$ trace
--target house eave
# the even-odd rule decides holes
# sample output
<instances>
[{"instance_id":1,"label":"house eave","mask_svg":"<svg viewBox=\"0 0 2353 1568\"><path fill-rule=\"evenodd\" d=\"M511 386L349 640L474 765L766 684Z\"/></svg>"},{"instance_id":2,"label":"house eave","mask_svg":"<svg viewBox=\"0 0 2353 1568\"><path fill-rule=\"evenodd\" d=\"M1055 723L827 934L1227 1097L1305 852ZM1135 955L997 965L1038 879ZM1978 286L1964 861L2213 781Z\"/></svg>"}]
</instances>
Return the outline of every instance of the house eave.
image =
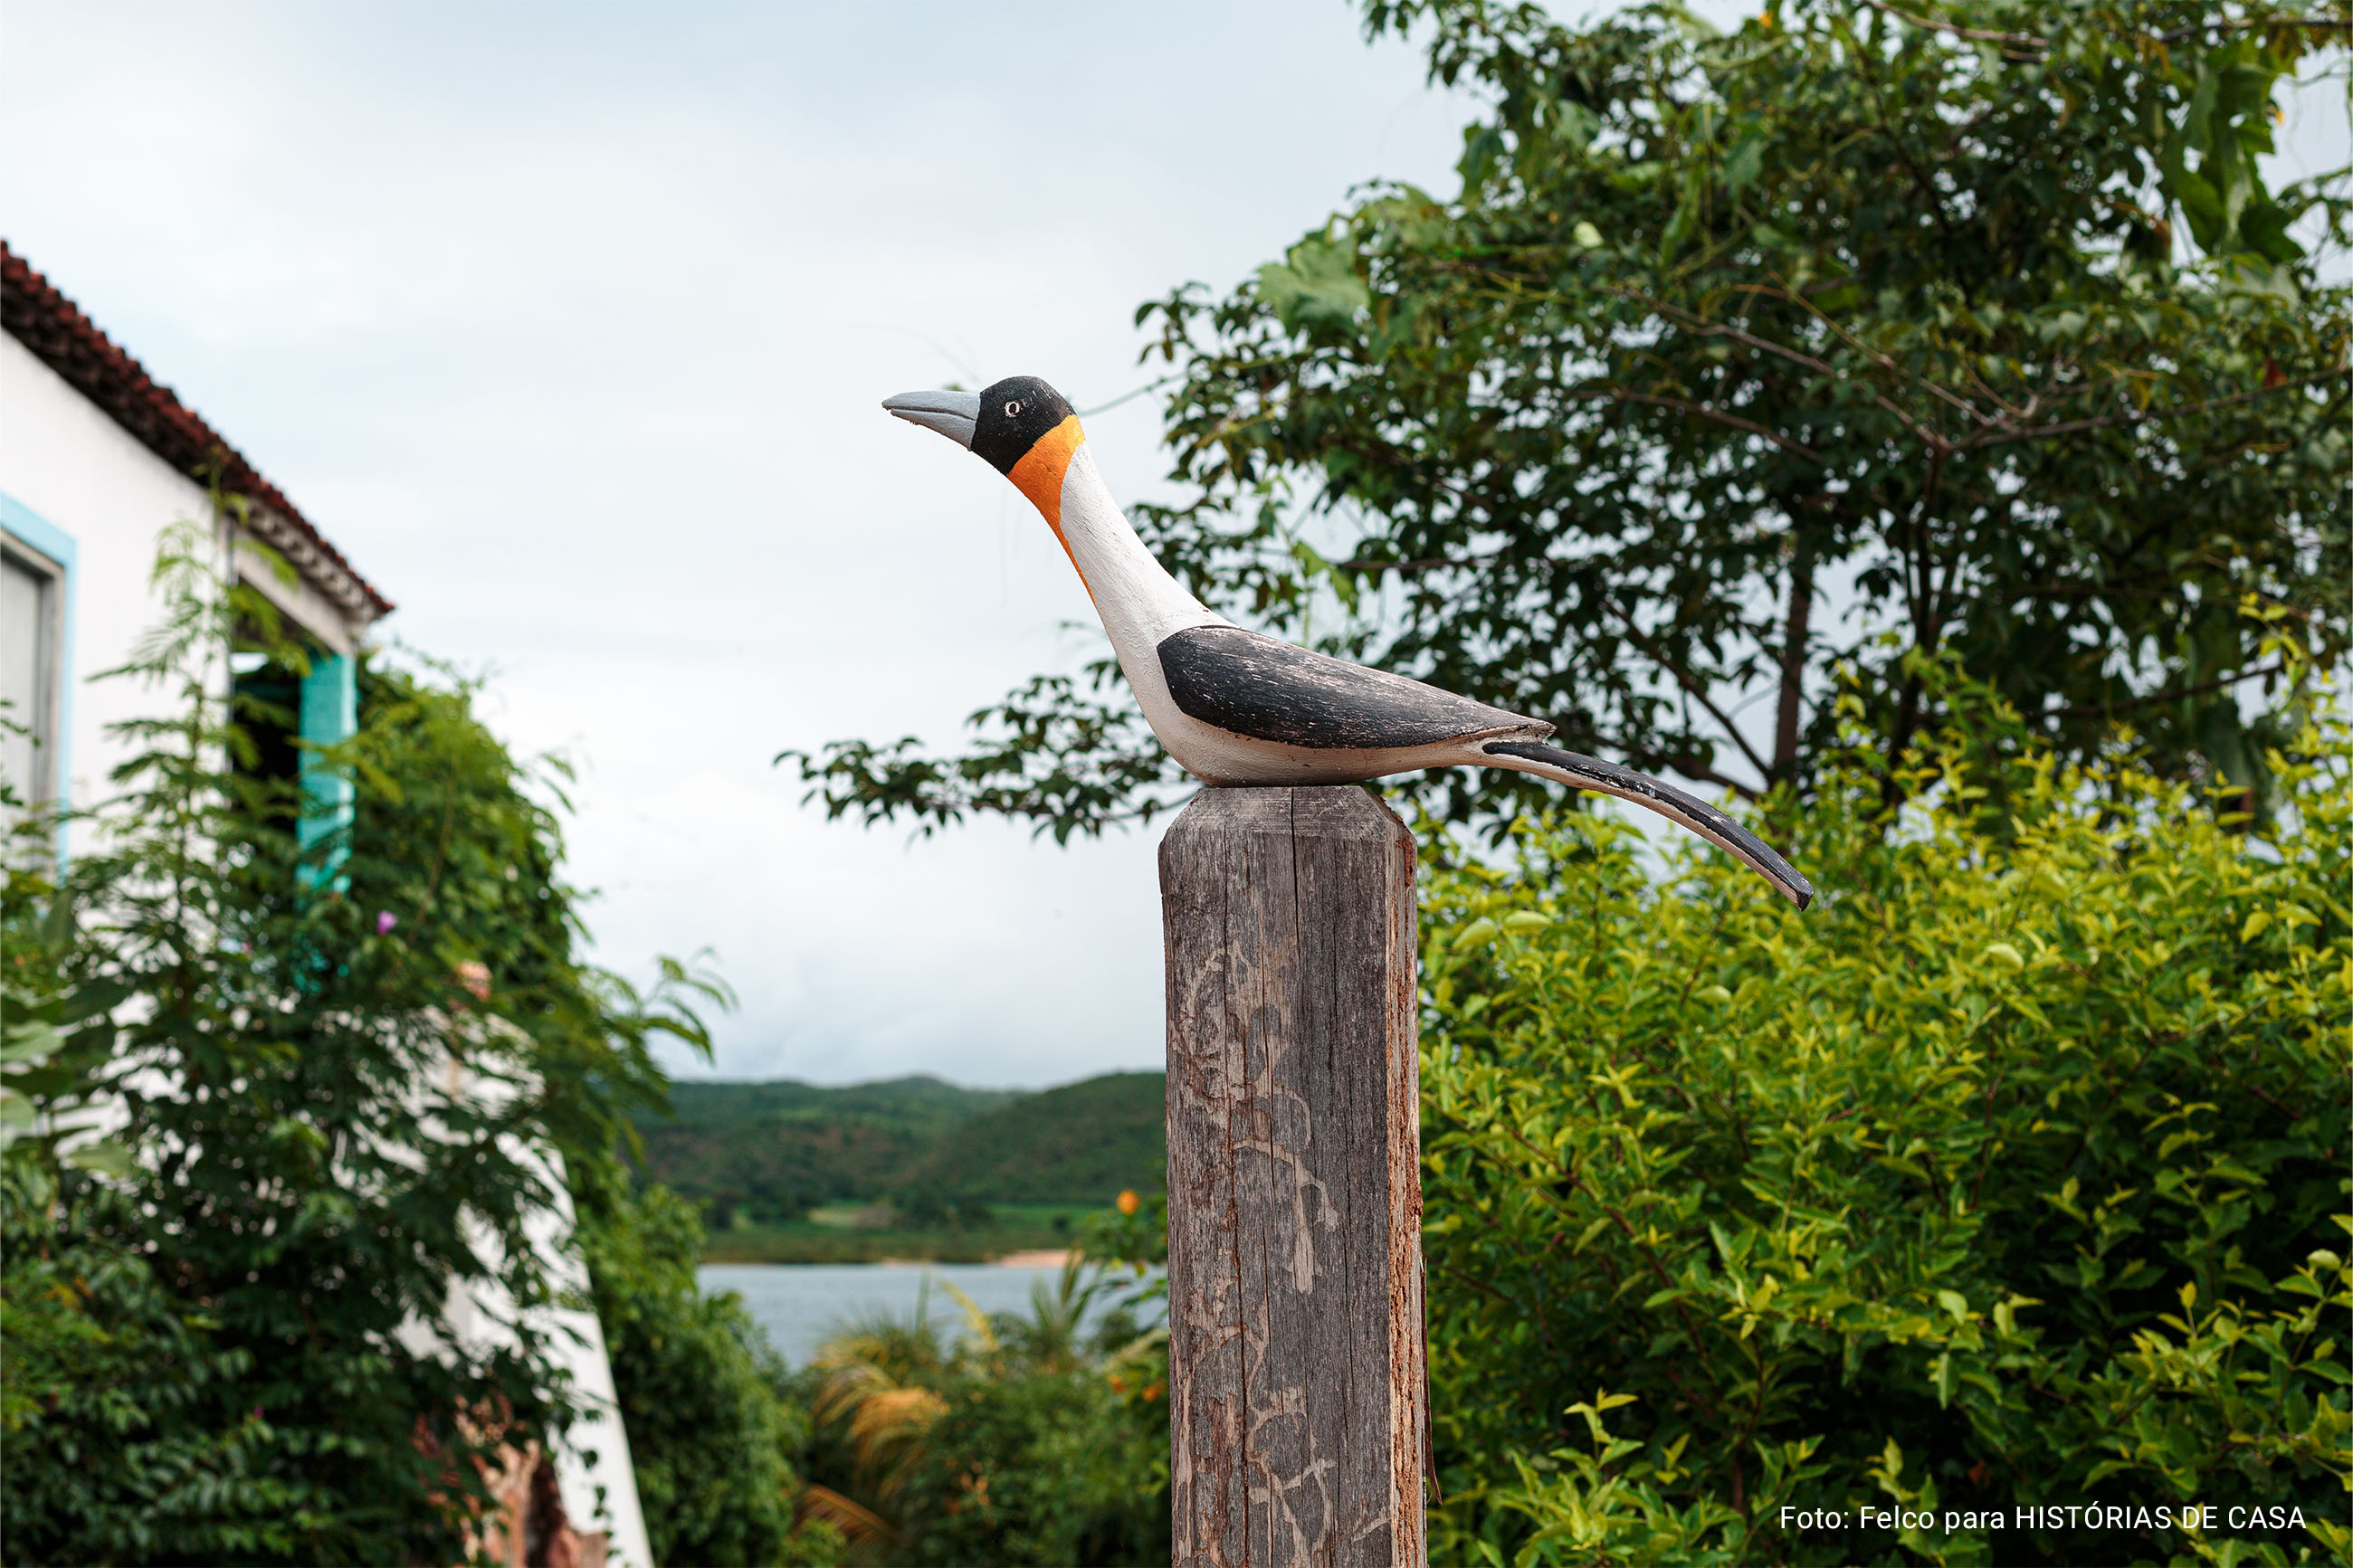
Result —
<instances>
[{"instance_id":1,"label":"house eave","mask_svg":"<svg viewBox=\"0 0 2353 1568\"><path fill-rule=\"evenodd\" d=\"M192 481L245 499L244 528L292 565L306 586L331 605L353 643L372 622L393 611L394 604L357 573L296 507L211 426L151 375L41 274L0 240L0 327L155 456Z\"/></svg>"}]
</instances>

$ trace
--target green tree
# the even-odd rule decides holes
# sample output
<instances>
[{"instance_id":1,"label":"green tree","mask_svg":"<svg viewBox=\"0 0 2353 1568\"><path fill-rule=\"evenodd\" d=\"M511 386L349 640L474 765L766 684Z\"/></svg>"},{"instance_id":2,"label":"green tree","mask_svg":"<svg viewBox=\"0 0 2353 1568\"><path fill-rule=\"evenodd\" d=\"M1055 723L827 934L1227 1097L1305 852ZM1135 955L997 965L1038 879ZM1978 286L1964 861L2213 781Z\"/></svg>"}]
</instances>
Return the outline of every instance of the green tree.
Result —
<instances>
[{"instance_id":1,"label":"green tree","mask_svg":"<svg viewBox=\"0 0 2353 1568\"><path fill-rule=\"evenodd\" d=\"M1368 31L1426 38L1432 76L1489 105L1467 130L1455 196L1377 184L1221 300L1193 284L1143 310L1176 379L1166 428L1188 504L1137 509L1146 542L1208 602L1271 630L1558 723L1565 742L1747 794L1807 781L1832 735L1828 670L1850 667L1864 719L1891 763L1940 716L1911 658L1951 653L2069 756L2089 756L2118 717L2130 719L2160 773L2257 786L2273 731L2241 720L2240 694L2280 677L2236 612L2246 593L2274 605L2315 668L2332 668L2348 641L2348 301L2290 229L2342 256L2349 210L2345 172L2274 191L2260 179L2283 80L2301 67L2343 68L2347 22L2308 0L1991 0L1965 6L1862 0L1778 0L1727 36L1664 4L1572 28L1537 7L1464 0L1366 0ZM1026 816L1061 837L1158 809L1178 778L1120 691L1045 677L974 717L982 743L961 759L842 742L800 765L831 812L945 823L971 810ZM1469 770L1400 784L1443 816L1505 818L1548 797L1527 774ZM1771 741L1748 739L1738 716L1766 704Z\"/></svg>"},{"instance_id":2,"label":"green tree","mask_svg":"<svg viewBox=\"0 0 2353 1568\"><path fill-rule=\"evenodd\" d=\"M2353 1440L2347 1393L2353 1012L2353 736L2330 721L2272 758L2288 825L2272 832L2212 812L2130 753L2067 764L2010 716L1928 670L1920 674L1956 721L1914 751L1898 832L1885 832L1878 738L1858 725L1810 805L1786 821L1831 892L1808 915L1786 911L1721 863L1675 854L1666 881L1633 837L1587 813L1522 825L1509 868L1463 863L1435 878L1425 903L1424 1184L1436 1451L1448 1504L1433 1514L1433 1561L1500 1563L2133 1563L2345 1561ZM2204 1531L2019 1521L2020 1507L2094 1503L2222 1510ZM1927 1529L1857 1527L1862 1508L1933 1513ZM1796 1529L1783 1509L1835 1510L1845 1529Z\"/></svg>"},{"instance_id":3,"label":"green tree","mask_svg":"<svg viewBox=\"0 0 2353 1568\"><path fill-rule=\"evenodd\" d=\"M647 995L580 963L556 819L530 776L473 715L470 689L364 661L358 734L316 762L355 780L353 818L306 848L298 838L301 783L256 766L267 731L291 727L269 703L219 698L220 658L239 644L299 672L304 653L280 637L267 598L211 575L205 531L188 524L167 535L156 578L168 617L120 678L156 687L155 717L119 727L137 753L115 775L122 796L92 827L62 885L12 875L0 922L11 1024L35 1023L48 1078L11 1074L37 1124L77 1097L112 1104L123 1156L79 1170L40 1137L12 1144L0 1201L6 1251L5 1531L18 1561L454 1562L500 1446L546 1438L574 1410L543 1324L559 1287L529 1230L560 1203L547 1152L588 1173L610 1158L632 1109L660 1098L651 1037L705 1042L691 1004L712 994L674 965ZM459 1341L435 1327L461 1290L505 1331Z\"/></svg>"},{"instance_id":4,"label":"green tree","mask_svg":"<svg viewBox=\"0 0 2353 1568\"><path fill-rule=\"evenodd\" d=\"M664 1563L773 1565L830 1563L841 1542L828 1524L797 1522L801 1489L792 1460L807 1441L807 1415L785 1392L786 1373L734 1295L703 1295L695 1278L705 1233L692 1207L659 1184L632 1195L615 1190L597 1205L581 1235L655 1559Z\"/></svg>"}]
</instances>

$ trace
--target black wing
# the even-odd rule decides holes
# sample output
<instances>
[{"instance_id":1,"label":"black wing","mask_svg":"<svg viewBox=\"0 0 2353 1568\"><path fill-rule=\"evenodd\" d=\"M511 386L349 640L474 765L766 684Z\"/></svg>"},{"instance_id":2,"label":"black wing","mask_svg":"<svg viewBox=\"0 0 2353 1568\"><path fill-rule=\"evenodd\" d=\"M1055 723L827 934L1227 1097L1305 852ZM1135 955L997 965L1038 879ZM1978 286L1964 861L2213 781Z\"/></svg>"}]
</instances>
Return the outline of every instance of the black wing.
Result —
<instances>
[{"instance_id":1,"label":"black wing","mask_svg":"<svg viewBox=\"0 0 2353 1568\"><path fill-rule=\"evenodd\" d=\"M1350 664L1234 626L1204 626L1176 632L1158 644L1158 660L1178 710L1204 723L1255 739L1318 750L1361 750L1412 747L1504 731L1543 736L1554 728L1544 721L1501 710L1393 674Z\"/></svg>"}]
</instances>

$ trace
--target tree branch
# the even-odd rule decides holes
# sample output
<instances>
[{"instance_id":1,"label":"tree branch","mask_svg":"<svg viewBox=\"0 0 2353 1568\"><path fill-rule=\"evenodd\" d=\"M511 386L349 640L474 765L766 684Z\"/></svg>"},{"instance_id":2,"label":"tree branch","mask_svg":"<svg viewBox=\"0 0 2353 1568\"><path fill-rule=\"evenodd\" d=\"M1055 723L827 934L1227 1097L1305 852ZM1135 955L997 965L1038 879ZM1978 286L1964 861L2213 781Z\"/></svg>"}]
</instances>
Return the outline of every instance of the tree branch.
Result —
<instances>
[{"instance_id":1,"label":"tree branch","mask_svg":"<svg viewBox=\"0 0 2353 1568\"><path fill-rule=\"evenodd\" d=\"M2041 52L2049 49L2048 40L2031 35L1964 26L1951 22L1920 16L1902 10L1883 0L1862 0L1870 7L1923 30L1947 32L1965 39L1999 44L2011 49Z\"/></svg>"},{"instance_id":2,"label":"tree branch","mask_svg":"<svg viewBox=\"0 0 2353 1568\"><path fill-rule=\"evenodd\" d=\"M1642 393L1611 383L1584 394L1588 395L1605 395L1638 403L1671 408L1736 428L1763 438L1788 452L1820 466L1827 467L1825 460L1804 445L1757 423L1726 413L1709 405Z\"/></svg>"},{"instance_id":3,"label":"tree branch","mask_svg":"<svg viewBox=\"0 0 2353 1568\"><path fill-rule=\"evenodd\" d=\"M2307 20L2284 23L2277 18L2217 18L2200 24L2154 34L2138 35L2157 43L2168 45L2213 32L2230 32L2262 27L2280 26L2294 30L2353 32L2353 20Z\"/></svg>"},{"instance_id":4,"label":"tree branch","mask_svg":"<svg viewBox=\"0 0 2353 1568\"><path fill-rule=\"evenodd\" d=\"M1632 290L1620 289L1620 295L1679 321L1685 329L1701 334L1726 336L1761 352L1773 354L1835 380L1849 381L1854 379L1826 362L1733 327L1710 321ZM1917 440L1939 452L1953 450L1952 442L1926 427L1882 393L1873 392L1873 403L1895 417ZM1800 300L1806 309L1860 352L1900 376L1904 374L1892 359L1859 342L1808 300ZM1957 407L1982 425L1987 423L1984 416L1971 405L1934 383L1915 378L1921 387Z\"/></svg>"},{"instance_id":5,"label":"tree branch","mask_svg":"<svg viewBox=\"0 0 2353 1568\"><path fill-rule=\"evenodd\" d=\"M1612 598L1602 598L1603 606L1620 620L1629 639L1674 678L1679 687L1715 718L1738 750L1762 778L1771 779L1772 771L1754 751L1727 715L1708 697L1704 687L1642 632L1630 616ZM1753 796L1755 791L1743 788L1743 793Z\"/></svg>"},{"instance_id":6,"label":"tree branch","mask_svg":"<svg viewBox=\"0 0 2353 1568\"><path fill-rule=\"evenodd\" d=\"M1796 766L1802 707L1802 689L1813 595L1812 559L1806 543L1801 537L1792 550L1788 606L1784 634L1782 667L1774 748L1775 777L1788 777Z\"/></svg>"},{"instance_id":7,"label":"tree branch","mask_svg":"<svg viewBox=\"0 0 2353 1568\"><path fill-rule=\"evenodd\" d=\"M2011 426L1964 442L1960 449L1971 450L2017 440L2051 437L2094 429L2189 416L2248 403L2278 393L2297 390L2348 375L2348 370L2342 367L2301 377L2284 380L2249 392L2181 406L2150 410L2126 410L2117 414L2021 429Z\"/></svg>"},{"instance_id":8,"label":"tree branch","mask_svg":"<svg viewBox=\"0 0 2353 1568\"><path fill-rule=\"evenodd\" d=\"M2209 693L2251 679L2281 672L2284 665L2275 660L2270 664L2243 670L2231 676L2192 686L2157 692L2117 703L2063 708L2042 716L2063 719L2105 717L2162 702Z\"/></svg>"},{"instance_id":9,"label":"tree branch","mask_svg":"<svg viewBox=\"0 0 2353 1568\"><path fill-rule=\"evenodd\" d=\"M1894 358L1862 342L1802 293L1788 289L1785 283L1778 291L1780 296L1798 304L1857 353L1862 354L1899 379L1908 379L1983 426L1994 423L1968 399L1929 380L1908 376ZM1909 419L1881 395L1876 401L1900 418ZM1849 379L1824 362L1815 361L1823 372ZM1927 437L1933 442L1941 441L1941 437Z\"/></svg>"}]
</instances>

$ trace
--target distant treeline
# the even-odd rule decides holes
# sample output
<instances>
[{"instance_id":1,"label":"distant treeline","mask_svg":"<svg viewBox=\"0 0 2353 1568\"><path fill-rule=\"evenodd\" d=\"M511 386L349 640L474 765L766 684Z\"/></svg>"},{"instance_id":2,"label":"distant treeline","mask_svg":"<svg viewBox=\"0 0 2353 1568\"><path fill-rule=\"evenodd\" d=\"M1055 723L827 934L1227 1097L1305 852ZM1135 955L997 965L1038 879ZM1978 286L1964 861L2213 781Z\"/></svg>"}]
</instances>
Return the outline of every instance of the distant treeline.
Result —
<instances>
[{"instance_id":1,"label":"distant treeline","mask_svg":"<svg viewBox=\"0 0 2353 1568\"><path fill-rule=\"evenodd\" d=\"M1164 1074L1115 1073L1036 1093L963 1089L926 1076L833 1089L795 1081L678 1083L672 1089L673 1118L640 1117L645 1159L642 1176L710 1205L714 1222L724 1226L738 1210L758 1225L786 1223L825 1205L888 1201L902 1211L952 1210L993 1203L1104 1205L1124 1189L1156 1189L1165 1173Z\"/></svg>"}]
</instances>

